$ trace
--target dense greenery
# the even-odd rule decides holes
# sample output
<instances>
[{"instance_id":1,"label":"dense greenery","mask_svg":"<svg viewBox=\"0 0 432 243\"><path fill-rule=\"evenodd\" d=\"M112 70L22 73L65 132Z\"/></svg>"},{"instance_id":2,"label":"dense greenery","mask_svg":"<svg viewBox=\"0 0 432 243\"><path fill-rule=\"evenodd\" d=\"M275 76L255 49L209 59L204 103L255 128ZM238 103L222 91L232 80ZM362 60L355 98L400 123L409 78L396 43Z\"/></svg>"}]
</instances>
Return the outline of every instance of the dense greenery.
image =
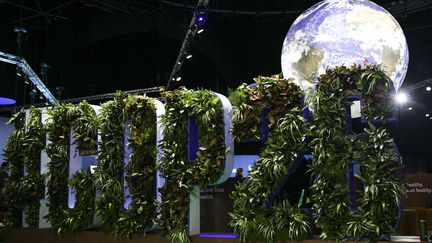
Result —
<instances>
[{"instance_id":1,"label":"dense greenery","mask_svg":"<svg viewBox=\"0 0 432 243\"><path fill-rule=\"evenodd\" d=\"M21 182L22 182L24 163L24 154L21 152L24 150L24 146L23 142L25 138L25 111L19 111L9 120L8 124L13 124L15 129L8 138L6 146L4 151L4 155L5 161L9 162L9 169L10 175L5 184L5 189L4 193L6 206L8 207L12 214L12 219L11 224L17 226L21 223L21 213L25 204L24 198L22 196Z\"/></svg>"},{"instance_id":2,"label":"dense greenery","mask_svg":"<svg viewBox=\"0 0 432 243\"><path fill-rule=\"evenodd\" d=\"M45 145L45 130L42 123L41 110L36 108L30 108L29 112L29 116L26 121L24 148L23 152L24 154L26 172L21 183L22 190L20 196L27 201L27 205L25 207L25 221L30 226L37 226L39 221L39 215L40 199L43 195L45 191L44 184L44 177L40 173L41 155L41 151Z\"/></svg>"},{"instance_id":3,"label":"dense greenery","mask_svg":"<svg viewBox=\"0 0 432 243\"><path fill-rule=\"evenodd\" d=\"M396 163L396 156L393 150L393 142L384 130L371 127L363 137L357 138L353 135L347 136L346 131L345 108L351 104L345 97L355 95L364 99L363 118L368 120L381 119L387 116L390 110L389 103L389 95L390 81L379 66L372 65L366 66L354 66L350 68L344 67L338 67L325 73L319 77L319 84L315 93L309 101L313 111L311 122L311 133L315 136L311 143L313 158L313 164L311 168L315 180L312 186L312 200L314 204L314 213L316 225L322 229L321 238L335 237L338 241L348 237L354 237L358 239L364 236L369 236L371 240L375 240L381 235L389 232L396 216L396 208L404 194L403 187L397 178L401 165ZM349 163L353 158L360 163L362 170L359 176L365 187L362 196L360 209L357 213L350 210L349 190L346 175L346 169Z\"/></svg>"},{"instance_id":4,"label":"dense greenery","mask_svg":"<svg viewBox=\"0 0 432 243\"><path fill-rule=\"evenodd\" d=\"M87 151L95 151L97 138L97 129L98 125L95 113L91 107L87 102L83 101L77 106L70 104L58 104L52 109L48 109L47 134L50 142L47 146L47 153L51 160L48 164L48 186L49 212L46 217L51 223L58 233L74 232L91 226L93 222L94 208L95 184L92 175L87 174L82 171L77 173L68 181L69 175L68 167L69 159L70 132L73 128L75 141L79 150ZM69 208L67 202L68 186L73 186L76 194L76 200L74 208Z\"/></svg>"},{"instance_id":5,"label":"dense greenery","mask_svg":"<svg viewBox=\"0 0 432 243\"><path fill-rule=\"evenodd\" d=\"M382 236L394 232L394 226L397 220L396 213L402 199L405 194L405 190L400 182L401 170L401 164L397 160L396 154L394 150L394 143L387 132L382 128L377 128L370 124L370 128L365 129L366 135L357 139L354 144L355 148L353 156L354 160L361 162L361 174L357 176L363 184L364 188L360 193L360 197L362 198L359 210L348 223L348 235L358 240L363 237L368 236L371 242L377 241Z\"/></svg>"},{"instance_id":6,"label":"dense greenery","mask_svg":"<svg viewBox=\"0 0 432 243\"><path fill-rule=\"evenodd\" d=\"M283 79L279 74L271 77L264 77L260 76L255 79L257 86L248 86L247 84L243 84L238 88L230 93L229 99L236 109L233 118L233 132L236 141L254 139L261 139L261 118L263 115L265 110L268 110L267 118L269 121L269 128L273 128L277 123L286 113L286 111L299 106L302 94L296 85L293 84L291 79L287 80Z\"/></svg>"},{"instance_id":7,"label":"dense greenery","mask_svg":"<svg viewBox=\"0 0 432 243\"><path fill-rule=\"evenodd\" d=\"M5 151L5 159L10 162L10 169L11 175L6 185L5 195L6 199L6 204L13 214L12 221L12 225L19 225L21 220L21 212L24 211L25 219L25 223L33 227L38 225L39 219L39 200L44 192L44 179L40 172L40 154L45 142L45 132L41 120L41 109L30 108L28 119L24 120L26 112L22 111L18 112L9 122L15 125L15 130L9 138Z\"/></svg>"},{"instance_id":8,"label":"dense greenery","mask_svg":"<svg viewBox=\"0 0 432 243\"><path fill-rule=\"evenodd\" d=\"M59 227L63 225L63 212L68 208L67 203L68 181L68 166L70 135L71 125L67 115L72 105L66 104L60 104L52 109L47 110L49 117L47 121L47 135L50 142L47 144L46 149L47 153L50 158L47 175L48 179L48 188L47 195L49 202L48 204L49 208L49 212L46 219L51 223L54 228L59 229Z\"/></svg>"},{"instance_id":9,"label":"dense greenery","mask_svg":"<svg viewBox=\"0 0 432 243\"><path fill-rule=\"evenodd\" d=\"M127 96L118 92L113 100L104 103L98 117L86 101L78 105L60 104L48 110L49 117L46 127L42 126L40 109L31 108L29 118L25 122L25 111L17 112L9 122L17 128L8 139L5 154L11 173L6 185L7 203L15 216L14 224L19 225L22 210L26 212L26 223L35 227L38 223L39 198L44 194L44 176L40 174L40 152L44 145L46 132L50 141L45 147L50 159L47 176L48 184L49 213L47 217L58 233L75 232L92 226L95 212L101 217L103 229L120 238L128 238L151 231L155 221L163 233L176 243L190 243L188 227L189 196L194 186L205 187L215 182L223 171L225 158L224 128L223 109L220 100L210 91L181 89L162 93L166 111L163 117L164 138L161 145L163 156L156 166L156 113L153 99L145 96ZM320 76L315 92L308 93L307 102L312 111L309 125L302 115L302 92L294 83L279 76L256 78L256 86L243 85L231 93L230 100L236 108L233 118L233 131L236 141L262 139L262 117L268 119L269 138L259 160L253 166L248 179L238 185L232 194L234 209L230 214L232 223L242 242L251 241L276 242L304 239L310 228L307 216L297 208L291 206L287 200L278 200L272 205L267 205L270 195L288 173L291 165L306 149L306 137L310 136L313 162L310 166L314 181L311 190L315 223L322 231L321 238L334 238L339 241L349 238L358 240L366 235L372 242L391 232L396 219L396 211L405 192L399 180L401 165L393 148L395 144L386 131L370 124L363 135L346 134L346 108L351 104L346 96L357 96L363 99L362 116L365 121L383 120L391 111L389 90L392 84L379 65L358 66L349 67L337 67ZM71 129L81 156L95 154L99 144L98 158L99 164L95 176L80 170L68 181L69 148ZM346 169L353 159L362 167L358 178L363 184L358 210L351 211ZM195 160L191 161L188 155L188 124L191 120L196 123L198 130L198 151ZM160 190L162 200L157 217L156 190L156 169L160 170L166 184ZM72 186L77 194L75 208L69 209L67 202L68 186ZM101 196L94 209L96 186L100 187ZM125 167L125 150L132 151ZM131 202L127 209L123 206L127 199ZM125 199L124 190L129 189L129 195ZM97 141L98 129L102 140ZM125 142L128 133L127 148Z\"/></svg>"},{"instance_id":10,"label":"dense greenery","mask_svg":"<svg viewBox=\"0 0 432 243\"><path fill-rule=\"evenodd\" d=\"M291 164L305 147L306 121L302 116L300 108L301 100L301 90L290 80L284 80L277 76L269 78L259 76L256 80L258 85L251 87L243 84L229 96L238 109L235 112L233 121L234 125L234 132L237 139L246 139L251 133L256 138L260 138L260 131L256 125L265 109L270 109L268 116L271 135L264 151L260 153L260 158L253 166L246 181L238 185L232 195L234 202L234 210L230 213L231 219L231 224L239 235L241 242L260 240L270 242L304 239L308 232L309 228L306 215L290 205L286 199L270 207L263 207L273 191L286 175Z\"/></svg>"},{"instance_id":11,"label":"dense greenery","mask_svg":"<svg viewBox=\"0 0 432 243\"><path fill-rule=\"evenodd\" d=\"M98 166L96 171L96 175L101 185L101 196L97 204L97 214L102 218L102 225L105 230L109 232L115 232L115 226L117 221L120 217L120 211L123 207L124 198L123 197L123 188L122 178L124 171L124 134L126 118L124 107L124 96L121 94L117 94L113 101L109 101L103 104L99 115L101 139L100 144L100 149L98 155Z\"/></svg>"},{"instance_id":12,"label":"dense greenery","mask_svg":"<svg viewBox=\"0 0 432 243\"><path fill-rule=\"evenodd\" d=\"M194 185L204 187L217 180L223 170L225 157L224 130L223 112L221 103L217 97L211 92L206 90L194 91L183 89L163 93L163 97L166 101L165 108L166 112L162 119L164 128L164 138L162 142L163 157L158 167L165 179L165 186L159 190L163 198L160 208L160 213L158 217L158 222L161 229L162 233L167 235L172 241L181 243L190 241L188 234L188 211L189 195ZM198 139L199 149L195 161L188 161L188 117L195 117L199 132Z\"/></svg>"},{"instance_id":13,"label":"dense greenery","mask_svg":"<svg viewBox=\"0 0 432 243\"><path fill-rule=\"evenodd\" d=\"M150 230L156 215L155 169L156 165L156 115L153 103L154 99L143 96L130 96L126 97L119 92L113 100L102 105L102 110L99 118L101 122L101 136L100 151L98 156L99 165L96 173L101 184L102 194L98 204L98 215L102 217L104 229L121 238L130 238L138 234L143 234ZM129 159L129 163L124 168L124 134L126 127L132 135L128 138L128 145L132 152ZM126 210L124 207L124 187L129 187L131 203ZM123 175L125 171L126 186L123 182Z\"/></svg>"}]
</instances>

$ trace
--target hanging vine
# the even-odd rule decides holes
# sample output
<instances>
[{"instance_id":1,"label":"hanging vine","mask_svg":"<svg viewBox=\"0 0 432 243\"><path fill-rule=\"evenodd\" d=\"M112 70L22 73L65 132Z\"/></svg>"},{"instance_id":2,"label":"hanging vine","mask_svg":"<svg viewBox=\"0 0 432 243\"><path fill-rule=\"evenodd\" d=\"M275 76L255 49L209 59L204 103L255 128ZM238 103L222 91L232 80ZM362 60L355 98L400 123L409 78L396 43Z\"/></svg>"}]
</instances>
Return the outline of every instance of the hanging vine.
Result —
<instances>
[{"instance_id":1,"label":"hanging vine","mask_svg":"<svg viewBox=\"0 0 432 243\"><path fill-rule=\"evenodd\" d=\"M42 123L41 110L37 108L31 107L29 111L29 116L26 122L24 148L23 152L24 154L26 173L21 184L24 195L20 195L27 200L25 208L25 217L26 223L30 226L38 226L39 220L39 211L40 203L39 201L45 192L44 183L44 176L40 174L41 152L45 145L45 130Z\"/></svg>"},{"instance_id":2,"label":"hanging vine","mask_svg":"<svg viewBox=\"0 0 432 243\"><path fill-rule=\"evenodd\" d=\"M98 124L95 113L91 107L87 102L83 101L77 106L70 104L60 104L48 111L49 117L47 124L48 138L51 142L47 147L47 153L51 160L48 165L48 188L49 212L46 216L58 233L75 232L91 226L93 222L95 189L95 182L93 176L82 171L77 173L69 180L68 164L69 162L70 130L74 130L75 143L77 143L78 149L86 152L95 151L96 147L97 131ZM68 208L67 195L69 185L73 186L77 196L74 208Z\"/></svg>"},{"instance_id":3,"label":"hanging vine","mask_svg":"<svg viewBox=\"0 0 432 243\"><path fill-rule=\"evenodd\" d=\"M21 197L24 194L22 186L22 181L25 157L23 151L24 151L25 129L25 113L22 109L11 117L7 124L13 124L15 129L8 138L6 146L4 151L5 161L9 163L9 169L10 175L6 181L5 186L5 204L12 214L12 219L10 223L15 226L19 226L21 221L21 213L25 204L25 198Z\"/></svg>"},{"instance_id":4,"label":"hanging vine","mask_svg":"<svg viewBox=\"0 0 432 243\"><path fill-rule=\"evenodd\" d=\"M262 207L275 188L282 180L287 173L292 163L297 157L299 152L305 149L306 121L302 116L299 107L301 103L301 90L290 80L285 80L278 76L268 77L259 77L255 80L258 85L251 87L243 84L229 97L237 108L234 114L233 122L234 126L233 131L237 140L251 139L251 133L255 139L260 139L261 131L258 125L261 121L261 117L264 110L269 109L268 117L271 134L264 151L260 153L260 158L253 166L246 181L238 185L232 195L234 202L234 210L230 213L232 225L239 236L241 242L261 240L269 242L304 239L308 232L309 228L306 215L290 205L287 200L276 203L272 208Z\"/></svg>"},{"instance_id":5,"label":"hanging vine","mask_svg":"<svg viewBox=\"0 0 432 243\"><path fill-rule=\"evenodd\" d=\"M311 130L315 137L311 142L313 161L311 168L315 181L311 188L313 197L315 221L318 227L322 229L321 238L335 237L339 241L349 237L360 238L366 236L372 241L376 241L381 235L389 233L396 217L396 209L405 193L403 187L397 176L401 169L401 164L396 162L397 157L393 149L393 142L388 136L384 129L377 129L370 125L370 129L366 129L366 133L363 137L357 138L353 135L347 136L346 132L345 109L351 103L346 100L347 96L355 95L364 99L363 118L367 120L382 119L389 115L390 108L389 95L390 81L378 65L359 66L355 65L350 68L344 67L337 67L320 76L318 88L310 101L310 105L314 110L311 122ZM365 184L358 212L351 212L350 207L349 190L346 175L346 168L349 162L354 159L359 162L361 167L361 174L356 176Z\"/></svg>"},{"instance_id":6,"label":"hanging vine","mask_svg":"<svg viewBox=\"0 0 432 243\"><path fill-rule=\"evenodd\" d=\"M8 144L5 151L6 161L10 161L11 176L8 180L6 187L6 203L13 213L13 224L17 226L20 222L21 212L24 211L25 219L25 223L32 227L37 226L39 219L39 200L44 192L44 179L40 172L40 154L45 142L45 132L41 120L41 110L33 107L29 108L29 115L26 121L24 111L17 113L9 122L15 124L15 130L8 140Z\"/></svg>"},{"instance_id":7,"label":"hanging vine","mask_svg":"<svg viewBox=\"0 0 432 243\"><path fill-rule=\"evenodd\" d=\"M226 147L224 143L224 126L222 105L218 98L211 92L206 90L194 91L183 89L163 93L163 97L166 102L165 108L166 112L162 119L164 128L164 138L162 142L163 157L158 167L165 179L165 186L160 189L162 200L158 222L162 233L168 236L172 242L184 243L185 242L190 242L188 230L188 212L189 196L193 186L196 185L204 187L217 180L223 171L224 165ZM199 146L197 156L194 161L188 161L188 117L195 117L199 132L198 139Z\"/></svg>"},{"instance_id":8,"label":"hanging vine","mask_svg":"<svg viewBox=\"0 0 432 243\"><path fill-rule=\"evenodd\" d=\"M61 224L62 226L63 212L67 209L68 173L68 167L69 145L70 139L69 135L70 129L70 123L67 115L72 105L68 104L60 104L51 109L48 110L49 117L46 124L47 130L47 135L50 142L47 145L46 151L51 160L48 164L48 170L47 174L48 178L48 189L47 194L48 200L49 212L46 216L47 220L51 223L54 228L58 229Z\"/></svg>"},{"instance_id":9,"label":"hanging vine","mask_svg":"<svg viewBox=\"0 0 432 243\"><path fill-rule=\"evenodd\" d=\"M154 188L156 184L156 129L156 114L152 99L145 96L130 96L126 97L119 92L113 100L102 105L102 111L100 115L101 127L101 140L99 157L99 165L96 173L102 185L102 195L98 203L98 214L102 217L104 229L120 238L130 238L139 234L144 234L150 230L156 215L156 192ZM124 134L126 121L130 121L127 126L131 134L127 144L132 151L128 165L124 168ZM131 202L127 209L124 208L124 201L130 198ZM124 187L129 189L129 198L124 198ZM123 182L123 175L126 171L125 180L126 186Z\"/></svg>"}]
</instances>

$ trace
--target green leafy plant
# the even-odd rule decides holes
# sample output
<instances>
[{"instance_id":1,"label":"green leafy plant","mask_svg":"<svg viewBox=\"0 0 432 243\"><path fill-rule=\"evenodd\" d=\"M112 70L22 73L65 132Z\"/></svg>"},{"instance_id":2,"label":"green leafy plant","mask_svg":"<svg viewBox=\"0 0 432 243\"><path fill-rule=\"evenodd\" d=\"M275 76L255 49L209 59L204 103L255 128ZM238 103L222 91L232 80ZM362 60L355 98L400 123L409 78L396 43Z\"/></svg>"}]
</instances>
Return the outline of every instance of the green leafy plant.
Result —
<instances>
[{"instance_id":1,"label":"green leafy plant","mask_svg":"<svg viewBox=\"0 0 432 243\"><path fill-rule=\"evenodd\" d=\"M306 236L310 227L307 221L307 216L289 204L287 200L279 201L272 207L268 208L263 205L288 172L289 167L301 151L305 148L306 122L302 116L299 107L301 103L301 90L290 80L284 80L278 76L268 77L258 77L256 86L251 87L244 84L237 89L230 97L233 103L239 102L235 111L233 121L233 130L237 140L250 139L250 133L257 139L261 136L258 124L264 110L269 109L268 117L269 121L270 136L265 149L260 155L260 159L254 164L247 180L237 186L232 195L234 202L234 210L230 213L231 219L231 225L239 235L240 242L257 241L273 242L291 240L303 240Z\"/></svg>"},{"instance_id":2,"label":"green leafy plant","mask_svg":"<svg viewBox=\"0 0 432 243\"><path fill-rule=\"evenodd\" d=\"M145 96L126 96L118 92L115 99L102 105L102 111L100 115L101 127L101 138L99 157L99 165L96 173L102 185L102 194L98 204L98 213L103 221L103 227L109 232L120 238L130 238L139 234L144 234L150 230L156 215L156 193L154 189L156 182L155 178L156 174L156 114L152 99ZM132 134L128 140L128 146L132 151L128 165L124 169L124 133L126 127ZM124 192L123 175L126 171L125 179L127 188L129 188L131 202L127 209L124 208Z\"/></svg>"},{"instance_id":3,"label":"green leafy plant","mask_svg":"<svg viewBox=\"0 0 432 243\"><path fill-rule=\"evenodd\" d=\"M39 217L39 200L44 192L44 179L40 172L40 154L45 142L45 132L41 120L41 110L33 107L29 108L29 115L28 119L24 121L25 113L22 111L16 114L9 122L15 124L15 130L8 140L8 144L5 151L6 158L11 164L11 175L6 186L6 203L13 213L14 226L20 223L21 212L24 211L25 215L25 220L28 225L33 227L38 225Z\"/></svg>"},{"instance_id":4,"label":"green leafy plant","mask_svg":"<svg viewBox=\"0 0 432 243\"><path fill-rule=\"evenodd\" d=\"M352 134L346 135L345 107L351 104L345 97L355 95L364 98L363 119L370 120L381 119L389 115L391 108L389 104L389 95L390 81L378 65L370 65L362 66L354 65L350 68L346 67L337 67L320 76L317 89L309 101L313 111L311 122L311 134L315 135L311 143L313 158L313 163L311 168L315 181L311 188L315 222L318 227L322 229L321 238L334 237L338 242L350 236L359 239L367 235L371 241L375 241L383 234L389 233L396 216L396 208L404 194L404 189L397 177L401 165L397 164L392 141L383 129L375 129L372 125L363 137L357 138ZM363 172L358 176L365 184L365 189L362 193L361 206L357 213L350 210L349 190L346 175L346 169L349 162L354 159L360 163ZM389 205L384 205L390 197ZM386 175L387 179L378 179Z\"/></svg>"},{"instance_id":5,"label":"green leafy plant","mask_svg":"<svg viewBox=\"0 0 432 243\"><path fill-rule=\"evenodd\" d=\"M74 209L69 209L64 210L60 222L57 226L57 233L71 233L79 231L91 226L92 226L93 222L93 218L95 210L94 207L94 198L96 193L95 182L95 178L91 174L80 171L75 174L69 181L69 185L73 186L74 191L76 194L76 201Z\"/></svg>"},{"instance_id":6,"label":"green leafy plant","mask_svg":"<svg viewBox=\"0 0 432 243\"><path fill-rule=\"evenodd\" d=\"M48 165L48 186L49 212L46 217L57 231L57 233L66 233L75 232L86 228L92 226L93 221L95 189L94 180L91 175L80 172L76 174L69 180L68 166L69 160L70 130L74 130L75 143L79 149L86 151L94 151L96 146L97 132L98 125L95 113L87 102L83 101L77 106L70 104L58 104L52 109L48 110L49 118L47 122L48 139L52 142L47 145L47 153L51 160ZM69 185L73 186L77 196L74 208L68 208L67 195Z\"/></svg>"},{"instance_id":7,"label":"green leafy plant","mask_svg":"<svg viewBox=\"0 0 432 243\"><path fill-rule=\"evenodd\" d=\"M49 208L49 212L46 216L47 220L51 223L54 228L59 229L63 221L64 211L68 208L67 203L68 179L68 162L70 137L69 136L71 125L67 115L68 111L74 106L70 104L60 104L49 110L48 111L49 118L46 125L47 129L47 135L50 142L46 147L46 151L50 159L47 175L48 179L48 188L47 195L49 202L48 204Z\"/></svg>"},{"instance_id":8,"label":"green leafy plant","mask_svg":"<svg viewBox=\"0 0 432 243\"><path fill-rule=\"evenodd\" d=\"M8 124L13 124L15 129L8 138L7 143L5 147L4 154L5 161L9 162L9 169L10 175L5 184L5 190L4 194L5 198L5 203L11 212L12 214L12 220L10 223L15 226L20 225L21 219L21 213L25 204L25 199L20 195L23 195L21 184L23 173L25 157L22 151L24 150L25 130L25 112L22 110L12 116L12 117L8 122Z\"/></svg>"},{"instance_id":9,"label":"green leafy plant","mask_svg":"<svg viewBox=\"0 0 432 243\"><path fill-rule=\"evenodd\" d=\"M126 118L124 99L124 94L117 93L113 101L109 101L103 104L99 115L101 139L100 144L100 149L98 155L98 166L95 173L101 185L101 196L97 203L97 214L102 218L102 225L105 230L109 232L114 232L115 228L115 224L120 217L120 213L123 207L123 191L122 176L124 172L124 134Z\"/></svg>"},{"instance_id":10,"label":"green leafy plant","mask_svg":"<svg viewBox=\"0 0 432 243\"><path fill-rule=\"evenodd\" d=\"M39 201L45 192L44 183L44 176L40 174L41 152L45 145L45 131L41 119L41 110L33 107L31 107L29 111L29 116L26 122L26 128L24 146L25 146L23 151L24 155L26 171L25 175L21 184L24 195L20 195L26 198L27 203L25 212L26 222L29 226L37 226L39 221L39 209L40 205Z\"/></svg>"},{"instance_id":11,"label":"green leafy plant","mask_svg":"<svg viewBox=\"0 0 432 243\"><path fill-rule=\"evenodd\" d=\"M266 117L269 121L269 128L271 128L284 116L286 111L299 106L302 95L298 88L292 83L292 79L285 80L279 75L275 75L271 77L266 77L260 76L254 79L257 85L251 87L246 84L243 84L238 88L230 93L229 99L236 108L233 117L233 132L236 141L254 139L261 139L261 117L266 108L269 112Z\"/></svg>"},{"instance_id":12,"label":"green leafy plant","mask_svg":"<svg viewBox=\"0 0 432 243\"><path fill-rule=\"evenodd\" d=\"M348 235L358 240L367 235L370 242L376 242L383 235L387 235L393 233L397 218L396 212L405 194L405 189L400 181L401 169L401 163L397 161L397 156L394 150L394 143L387 132L382 128L377 128L373 125L369 123L369 128L365 129L365 135L355 140L354 143L356 148L353 155L354 160L360 161L361 169L361 173L357 176L365 188L360 191L361 203L358 211L348 224Z\"/></svg>"},{"instance_id":13,"label":"green leafy plant","mask_svg":"<svg viewBox=\"0 0 432 243\"><path fill-rule=\"evenodd\" d=\"M188 231L188 210L189 196L193 186L196 185L203 187L217 180L223 170L226 149L223 135L224 123L222 113L222 105L218 98L211 92L206 90L193 91L185 89L177 90L163 93L163 97L166 102L165 108L166 112L162 119L164 128L164 138L162 142L163 157L158 165L158 167L165 179L165 186L160 189L162 200L158 217L158 223L162 233L168 236L172 242L176 242L181 243L190 242ZM199 146L198 150L197 157L194 161L188 161L188 133L187 129L189 116L194 117L199 130L198 141Z\"/></svg>"}]
</instances>

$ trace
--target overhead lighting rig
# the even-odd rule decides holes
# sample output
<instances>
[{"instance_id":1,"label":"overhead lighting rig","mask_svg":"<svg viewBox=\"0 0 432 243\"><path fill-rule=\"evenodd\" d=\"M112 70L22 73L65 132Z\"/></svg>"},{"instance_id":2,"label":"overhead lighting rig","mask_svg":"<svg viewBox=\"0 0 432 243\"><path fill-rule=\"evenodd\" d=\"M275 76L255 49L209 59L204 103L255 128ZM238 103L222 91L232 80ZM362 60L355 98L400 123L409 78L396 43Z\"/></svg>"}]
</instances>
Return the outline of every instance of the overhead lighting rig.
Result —
<instances>
[{"instance_id":1,"label":"overhead lighting rig","mask_svg":"<svg viewBox=\"0 0 432 243\"><path fill-rule=\"evenodd\" d=\"M194 38L197 33L202 33L204 24L207 20L207 16L208 6L210 0L199 0L198 2L190 23L188 27L187 31L180 50L166 86L166 90L170 90L172 81L179 81L182 79L179 75L180 70L185 60L192 58L192 54L189 51L190 42Z\"/></svg>"},{"instance_id":2,"label":"overhead lighting rig","mask_svg":"<svg viewBox=\"0 0 432 243\"><path fill-rule=\"evenodd\" d=\"M58 103L58 102L49 90L37 75L26 61L24 58L20 57L10 54L2 52L0 52L0 61L3 62L9 63L17 66L17 73L24 73L28 78L35 86L47 100L50 104L54 104Z\"/></svg>"}]
</instances>

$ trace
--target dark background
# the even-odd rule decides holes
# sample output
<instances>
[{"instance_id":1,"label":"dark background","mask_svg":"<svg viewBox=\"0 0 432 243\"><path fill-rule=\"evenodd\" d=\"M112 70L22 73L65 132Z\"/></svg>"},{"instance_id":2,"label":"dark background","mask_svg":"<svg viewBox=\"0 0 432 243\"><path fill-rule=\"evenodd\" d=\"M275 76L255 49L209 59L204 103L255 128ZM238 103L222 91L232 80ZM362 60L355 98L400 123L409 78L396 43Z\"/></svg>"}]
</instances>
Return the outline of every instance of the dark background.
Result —
<instances>
[{"instance_id":1,"label":"dark background","mask_svg":"<svg viewBox=\"0 0 432 243\"><path fill-rule=\"evenodd\" d=\"M17 50L16 35L13 30L17 26L27 27L22 55L39 75L41 62L47 62L51 67L48 72L48 88L56 95L56 87L64 87L61 99L158 86L165 86L181 45L195 5L197 1L187 0L178 1L156 0L83 0L77 1L55 0L0 0L0 51L15 54ZM235 88L243 82L251 83L253 78L259 75L272 75L280 72L280 53L285 34L298 15L318 1L258 0L211 0L208 17L204 32L196 37L192 45L193 58L187 61L181 70L183 79L175 85L183 85L189 88L206 88L226 94L228 87ZM389 10L398 20L405 32L410 52L410 65L404 88L432 77L432 1L420 0L374 1ZM406 159L408 171L432 171L432 121L424 115L432 111L431 94L422 86L410 93L411 102L400 109L400 122L388 126ZM15 98L20 105L29 103L28 88L22 78L17 78L14 66L0 62L0 96ZM413 107L413 111L407 111L409 106ZM16 79L18 88L14 89Z\"/></svg>"}]
</instances>

